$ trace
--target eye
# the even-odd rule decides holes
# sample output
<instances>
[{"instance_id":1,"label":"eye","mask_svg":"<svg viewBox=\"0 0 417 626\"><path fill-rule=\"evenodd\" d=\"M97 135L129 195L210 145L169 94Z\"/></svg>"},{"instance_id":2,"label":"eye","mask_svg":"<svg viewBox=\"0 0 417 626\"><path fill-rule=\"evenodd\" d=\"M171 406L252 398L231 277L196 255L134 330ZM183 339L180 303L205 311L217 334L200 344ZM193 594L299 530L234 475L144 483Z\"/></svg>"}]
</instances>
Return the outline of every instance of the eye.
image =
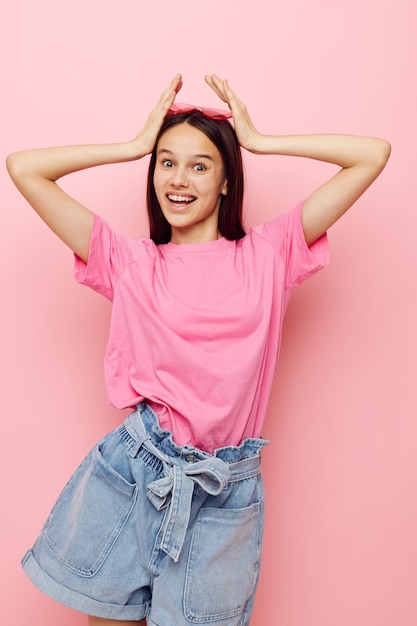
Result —
<instances>
[{"instance_id":1,"label":"eye","mask_svg":"<svg viewBox=\"0 0 417 626\"><path fill-rule=\"evenodd\" d=\"M194 166L194 170L199 171L197 172L202 172L206 171L207 167L204 165L200 163L199 163Z\"/></svg>"},{"instance_id":2,"label":"eye","mask_svg":"<svg viewBox=\"0 0 417 626\"><path fill-rule=\"evenodd\" d=\"M173 167L173 163L172 161L168 159L164 159L162 162L162 166L168 168L169 168Z\"/></svg>"}]
</instances>

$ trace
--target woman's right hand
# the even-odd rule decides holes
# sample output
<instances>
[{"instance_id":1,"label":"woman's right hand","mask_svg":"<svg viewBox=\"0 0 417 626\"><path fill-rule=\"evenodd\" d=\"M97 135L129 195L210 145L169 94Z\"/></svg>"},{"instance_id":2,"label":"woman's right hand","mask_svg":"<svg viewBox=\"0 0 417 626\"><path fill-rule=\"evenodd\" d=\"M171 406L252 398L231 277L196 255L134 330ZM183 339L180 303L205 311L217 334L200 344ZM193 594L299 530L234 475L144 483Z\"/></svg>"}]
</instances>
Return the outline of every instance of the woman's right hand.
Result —
<instances>
[{"instance_id":1,"label":"woman's right hand","mask_svg":"<svg viewBox=\"0 0 417 626\"><path fill-rule=\"evenodd\" d=\"M163 92L141 131L134 140L115 144L72 146L66 146L24 151L10 155L7 159L7 166L11 177L17 187L26 199L45 222L80 258L87 261L89 253L89 246L93 223L93 215L87 208L63 191L56 181L67 174L100 165L123 162L139 159L152 151L159 131L167 113L182 85L182 76L178 73Z\"/></svg>"},{"instance_id":2,"label":"woman's right hand","mask_svg":"<svg viewBox=\"0 0 417 626\"><path fill-rule=\"evenodd\" d=\"M151 112L142 129L132 142L135 146L135 151L137 154L137 159L152 152L157 136L167 114L174 101L177 94L181 88L183 83L181 74L177 74L162 93L155 107Z\"/></svg>"}]
</instances>

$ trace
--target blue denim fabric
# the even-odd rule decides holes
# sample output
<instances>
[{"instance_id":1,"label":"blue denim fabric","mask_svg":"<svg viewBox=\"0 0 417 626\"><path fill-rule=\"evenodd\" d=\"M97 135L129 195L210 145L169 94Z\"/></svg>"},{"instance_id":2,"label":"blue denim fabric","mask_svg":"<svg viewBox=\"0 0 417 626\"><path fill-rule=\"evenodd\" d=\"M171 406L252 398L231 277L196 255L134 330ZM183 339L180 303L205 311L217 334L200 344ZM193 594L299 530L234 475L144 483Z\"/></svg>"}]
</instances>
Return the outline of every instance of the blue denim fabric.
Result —
<instances>
[{"instance_id":1,"label":"blue denim fabric","mask_svg":"<svg viewBox=\"0 0 417 626\"><path fill-rule=\"evenodd\" d=\"M263 525L263 487L260 472L260 451L267 442L262 439L248 439L239 446L220 448L212 455L192 447L175 445L169 432L160 429L156 414L145 404L140 404L122 425L108 435L91 451L64 488L32 550L28 551L23 560L23 567L34 584L57 601L83 612L100 617L123 620L139 620L147 616L149 626L183 626L198 625L248 626L259 572Z\"/></svg>"}]
</instances>

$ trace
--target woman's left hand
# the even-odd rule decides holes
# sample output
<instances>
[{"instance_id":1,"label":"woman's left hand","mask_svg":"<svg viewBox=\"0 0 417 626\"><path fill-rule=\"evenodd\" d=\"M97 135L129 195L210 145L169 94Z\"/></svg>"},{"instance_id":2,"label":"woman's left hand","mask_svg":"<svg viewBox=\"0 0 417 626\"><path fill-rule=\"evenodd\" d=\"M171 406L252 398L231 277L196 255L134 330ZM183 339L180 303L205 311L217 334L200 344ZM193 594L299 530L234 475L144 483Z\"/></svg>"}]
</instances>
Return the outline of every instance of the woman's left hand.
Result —
<instances>
[{"instance_id":1,"label":"woman's left hand","mask_svg":"<svg viewBox=\"0 0 417 626\"><path fill-rule=\"evenodd\" d=\"M303 204L302 219L306 244L310 245L316 240L344 214L378 176L387 162L390 152L390 144L386 141L378 138L331 134L285 135L272 135L260 134L254 126L244 105L229 86L227 81L213 74L205 77L206 82L229 107L232 113L236 133L241 146L254 153L303 157L338 165L341 169L326 182L322 184L306 198Z\"/></svg>"},{"instance_id":2,"label":"woman's left hand","mask_svg":"<svg viewBox=\"0 0 417 626\"><path fill-rule=\"evenodd\" d=\"M205 80L209 86L213 89L220 99L228 105L233 117L235 131L241 146L251 152L257 152L258 141L263 136L258 132L249 116L246 106L237 96L229 85L227 80L221 78L214 74L205 75Z\"/></svg>"}]
</instances>

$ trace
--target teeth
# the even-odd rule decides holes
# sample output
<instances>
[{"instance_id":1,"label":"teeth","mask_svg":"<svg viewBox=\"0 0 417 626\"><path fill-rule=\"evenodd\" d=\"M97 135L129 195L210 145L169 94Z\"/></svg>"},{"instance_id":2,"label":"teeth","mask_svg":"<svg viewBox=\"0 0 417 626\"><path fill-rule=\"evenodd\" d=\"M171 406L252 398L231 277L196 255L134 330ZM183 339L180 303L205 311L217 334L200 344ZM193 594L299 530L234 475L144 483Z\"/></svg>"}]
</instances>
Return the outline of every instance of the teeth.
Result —
<instances>
[{"instance_id":1,"label":"teeth","mask_svg":"<svg viewBox=\"0 0 417 626\"><path fill-rule=\"evenodd\" d=\"M175 202L191 202L195 199L192 197L187 196L173 195L172 194L168 195L168 197L169 200Z\"/></svg>"}]
</instances>

